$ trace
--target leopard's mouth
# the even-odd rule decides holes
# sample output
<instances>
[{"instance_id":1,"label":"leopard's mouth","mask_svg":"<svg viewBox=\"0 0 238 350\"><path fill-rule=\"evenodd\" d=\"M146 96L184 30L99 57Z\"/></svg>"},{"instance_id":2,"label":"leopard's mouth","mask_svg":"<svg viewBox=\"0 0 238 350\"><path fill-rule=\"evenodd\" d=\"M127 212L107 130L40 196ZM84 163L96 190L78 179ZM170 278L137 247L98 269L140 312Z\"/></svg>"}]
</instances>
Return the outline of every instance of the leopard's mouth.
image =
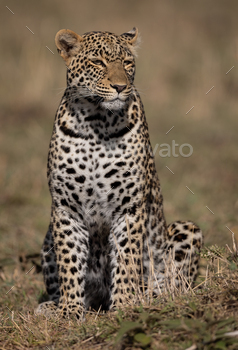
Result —
<instances>
[{"instance_id":1,"label":"leopard's mouth","mask_svg":"<svg viewBox=\"0 0 238 350\"><path fill-rule=\"evenodd\" d=\"M118 96L112 99L105 101L106 102L113 102L118 101L125 102L126 98L126 97L118 95Z\"/></svg>"},{"instance_id":2,"label":"leopard's mouth","mask_svg":"<svg viewBox=\"0 0 238 350\"><path fill-rule=\"evenodd\" d=\"M124 95L120 94L116 94L118 95L108 96L102 96L98 95L98 97L100 97L103 102L108 102L121 101L123 102L128 99L128 96L123 94Z\"/></svg>"},{"instance_id":3,"label":"leopard's mouth","mask_svg":"<svg viewBox=\"0 0 238 350\"><path fill-rule=\"evenodd\" d=\"M103 99L100 104L103 108L111 110L119 110L123 108L125 106L126 102L127 99L123 99L118 96L118 97L115 98L111 100L107 100Z\"/></svg>"}]
</instances>

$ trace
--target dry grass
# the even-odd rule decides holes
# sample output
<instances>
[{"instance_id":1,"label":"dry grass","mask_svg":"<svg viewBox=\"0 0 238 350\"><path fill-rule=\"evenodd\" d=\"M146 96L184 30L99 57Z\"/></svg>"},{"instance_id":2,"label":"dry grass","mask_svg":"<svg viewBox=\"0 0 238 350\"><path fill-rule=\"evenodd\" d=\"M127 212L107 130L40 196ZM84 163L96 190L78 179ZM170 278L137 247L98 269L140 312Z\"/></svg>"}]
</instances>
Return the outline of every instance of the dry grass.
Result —
<instances>
[{"instance_id":1,"label":"dry grass","mask_svg":"<svg viewBox=\"0 0 238 350\"><path fill-rule=\"evenodd\" d=\"M175 291L173 279L168 280L167 287L159 297L153 298L151 293L143 294L138 287L131 305L123 306L118 310L106 313L87 311L85 322L79 323L73 316L68 319L57 318L48 320L42 316L35 316L33 310L36 305L36 296L42 297L43 284L40 275L35 273L37 269L31 269L32 262L14 264L13 273L9 272L8 266L2 266L1 273L2 282L0 303L5 306L1 309L1 330L0 341L1 349L59 349L63 348L80 349L188 349L193 345L192 349L237 349L238 321L236 316L238 291L238 259L236 243L233 248L221 248L215 245L202 251L204 276L200 276L194 288L187 288L185 283L183 290Z\"/></svg>"},{"instance_id":2,"label":"dry grass","mask_svg":"<svg viewBox=\"0 0 238 350\"><path fill-rule=\"evenodd\" d=\"M129 254L126 256L127 262L122 254L115 237L114 239L120 258L120 263L126 274L125 276L129 282L126 285L122 284L122 288L123 294L127 307L132 307L143 305L143 308L150 308L155 302L155 293L159 299L167 298L168 294L173 301L175 297L187 294L192 291L192 281L187 280L183 273L184 264L179 267L175 259L175 250L170 250L167 255L163 258L164 266L164 276L163 283L160 283L157 278L158 272L155 270L153 252L149 245L148 239L146 239L145 244L148 250L150 262L148 276L143 276L143 259L141 258L143 255L143 245L142 238L141 236L140 251L133 254L133 250L135 251L131 244L131 235L127 216L124 217L127 225L127 233L129 244ZM191 241L191 250L188 249L184 262L186 265L189 260L189 272L191 265L192 248L193 248ZM141 263L140 269L142 272L138 274L138 265L135 263L139 256ZM128 294L128 287L130 292Z\"/></svg>"}]
</instances>

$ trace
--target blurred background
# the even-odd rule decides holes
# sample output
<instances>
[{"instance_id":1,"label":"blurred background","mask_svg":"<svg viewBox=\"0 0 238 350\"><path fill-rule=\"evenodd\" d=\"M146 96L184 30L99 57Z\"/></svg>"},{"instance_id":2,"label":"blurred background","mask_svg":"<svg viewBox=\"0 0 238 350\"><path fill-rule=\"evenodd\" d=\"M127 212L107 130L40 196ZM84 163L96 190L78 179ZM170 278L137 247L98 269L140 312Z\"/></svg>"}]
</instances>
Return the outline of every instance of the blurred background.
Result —
<instances>
[{"instance_id":1,"label":"blurred background","mask_svg":"<svg viewBox=\"0 0 238 350\"><path fill-rule=\"evenodd\" d=\"M158 147L155 158L164 197L165 213L168 223L177 219L192 219L204 230L205 244L231 245L231 233L226 227L230 228L238 238L237 212L238 208L237 143L238 120L237 116L238 108L238 39L238 1L196 1L129 0L111 1L107 0L67 1L57 0L28 1L7 0L1 3L0 20L0 38L1 42L0 59L0 174L0 250L1 258L17 257L21 254L38 253L49 222L51 201L46 176L47 154L55 113L66 85L65 81L66 71L63 61L57 53L54 40L57 31L64 28L73 30L80 34L95 30L104 30L120 34L138 26L142 39L137 65L136 83L145 107L153 148L158 144L172 144L173 139L179 145L187 143L193 147L193 154L189 157L160 157Z\"/></svg>"}]
</instances>

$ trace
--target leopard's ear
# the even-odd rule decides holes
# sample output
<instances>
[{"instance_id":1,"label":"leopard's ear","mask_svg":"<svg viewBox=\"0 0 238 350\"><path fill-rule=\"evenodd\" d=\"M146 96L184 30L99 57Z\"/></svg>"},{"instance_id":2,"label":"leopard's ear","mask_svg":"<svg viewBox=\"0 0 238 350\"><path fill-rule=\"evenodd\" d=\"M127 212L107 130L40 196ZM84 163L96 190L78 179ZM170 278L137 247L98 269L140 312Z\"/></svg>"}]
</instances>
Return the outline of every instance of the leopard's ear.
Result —
<instances>
[{"instance_id":1,"label":"leopard's ear","mask_svg":"<svg viewBox=\"0 0 238 350\"><path fill-rule=\"evenodd\" d=\"M62 29L56 34L55 41L56 46L59 53L66 63L67 67L68 66L72 58L79 52L83 39L81 36L74 32L70 30L66 29Z\"/></svg>"},{"instance_id":2,"label":"leopard's ear","mask_svg":"<svg viewBox=\"0 0 238 350\"><path fill-rule=\"evenodd\" d=\"M127 43L132 53L136 56L137 56L137 50L140 44L140 37L138 32L138 28L134 27L131 31L121 34L120 37L124 39Z\"/></svg>"}]
</instances>

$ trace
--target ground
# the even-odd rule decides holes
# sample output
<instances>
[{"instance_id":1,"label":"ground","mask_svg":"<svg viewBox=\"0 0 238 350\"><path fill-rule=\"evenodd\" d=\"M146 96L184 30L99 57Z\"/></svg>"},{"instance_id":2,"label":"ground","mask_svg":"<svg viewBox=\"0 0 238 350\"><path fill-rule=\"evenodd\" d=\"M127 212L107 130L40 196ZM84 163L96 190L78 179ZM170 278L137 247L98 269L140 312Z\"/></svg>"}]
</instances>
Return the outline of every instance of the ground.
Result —
<instances>
[{"instance_id":1,"label":"ground","mask_svg":"<svg viewBox=\"0 0 238 350\"><path fill-rule=\"evenodd\" d=\"M85 323L77 323L76 318L66 319L61 318L48 320L43 316L34 316L33 311L36 304L36 298L45 298L42 294L42 282L41 275L37 273L37 257L25 257L25 263L13 264L14 268L12 275L7 273L12 262L8 260L8 267L5 265L1 272L2 283L0 293L0 303L5 306L0 311L1 334L0 339L1 349L92 349L174 349L206 350L219 349L237 349L238 338L237 302L238 288L237 276L238 266L237 253L214 246L203 250L203 265L208 267L204 270L206 277L200 277L194 289L189 291L185 294L177 293L170 293L159 299L142 300L140 305L128 306L119 310L105 314L93 312L87 312Z\"/></svg>"}]
</instances>

